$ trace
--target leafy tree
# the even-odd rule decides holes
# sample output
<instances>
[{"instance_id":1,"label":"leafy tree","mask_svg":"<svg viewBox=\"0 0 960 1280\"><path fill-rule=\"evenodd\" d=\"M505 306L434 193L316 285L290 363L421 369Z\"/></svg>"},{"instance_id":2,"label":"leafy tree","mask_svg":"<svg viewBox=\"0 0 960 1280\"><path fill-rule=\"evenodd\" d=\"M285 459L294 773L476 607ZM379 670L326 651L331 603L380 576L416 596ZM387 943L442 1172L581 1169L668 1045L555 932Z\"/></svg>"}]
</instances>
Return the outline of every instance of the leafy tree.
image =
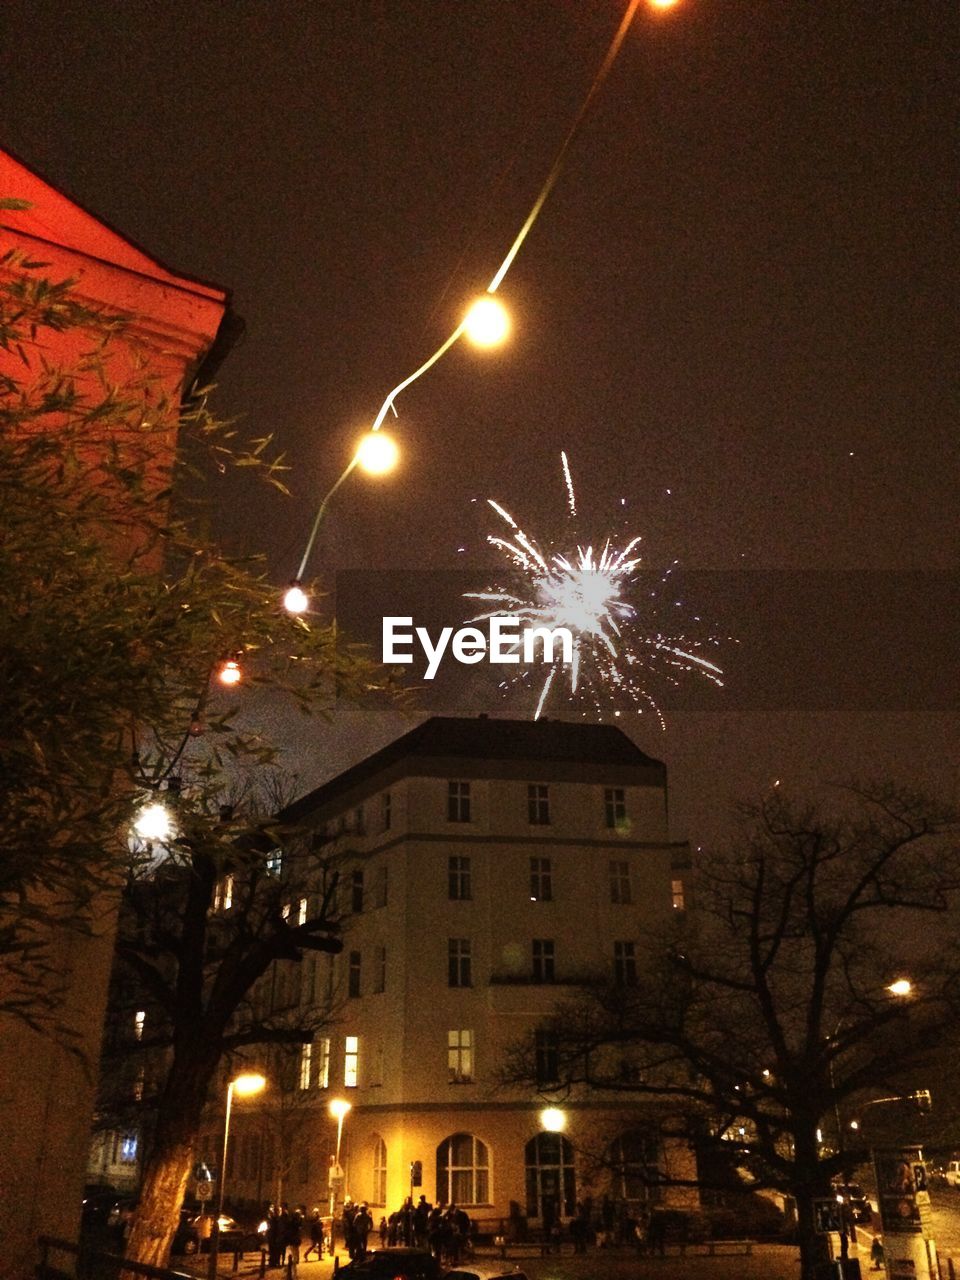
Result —
<instances>
[{"instance_id":1,"label":"leafy tree","mask_svg":"<svg viewBox=\"0 0 960 1280\"><path fill-rule=\"evenodd\" d=\"M334 626L285 614L260 564L231 559L199 531L204 512L171 501L176 492L202 489L208 505L215 499L212 477L231 467L248 468L282 489L282 466L265 439L248 440L210 413L205 388L194 388L185 406L164 392L132 320L82 303L72 281L47 279L43 266L12 250L0 262L0 682L0 1019L19 1018L62 1038L54 929L94 930L110 917L125 882L131 911L155 909L154 955L121 936L121 952L175 1028L174 1067L165 1085L167 1135L157 1142L178 1153L146 1189L143 1232L133 1242L136 1255L158 1261L167 1249L189 1163L189 1137L197 1105L223 1051L239 1048L255 1027L235 1017L257 976L279 955L295 961L306 947L333 946L328 900L321 888L315 915L301 926L283 919L262 868L262 845L270 825L252 813L242 818L222 810L223 792L233 775L268 765L275 756L267 736L238 717L245 687L260 685L308 710L329 713L335 697L360 698L380 688L369 663L337 642ZM215 887L230 869L251 905L242 939L229 941L209 912ZM130 827L146 803L161 797L176 809L177 832L163 850L130 844ZM246 679L237 692L226 691L215 676L225 659L237 660ZM171 928L182 927L184 948L169 971L163 959ZM199 1073L193 1081L177 1066L192 1056ZM71 352L65 364L53 366L51 350ZM304 1032L274 1026L276 1039Z\"/></svg>"},{"instance_id":2,"label":"leafy tree","mask_svg":"<svg viewBox=\"0 0 960 1280\"><path fill-rule=\"evenodd\" d=\"M702 1178L709 1170L728 1186L731 1172L745 1189L775 1188L796 1200L803 1280L822 1275L826 1244L814 1229L813 1200L830 1194L831 1180L868 1155L852 1143L846 1120L873 1095L904 1091L905 1072L920 1069L954 1029L958 959L945 918L960 882L957 814L919 795L885 785L849 789L839 811L794 808L777 794L749 811L743 835L728 856L705 859L696 872L691 911L672 938L655 940L635 987L598 982L564 1005L542 1030L555 1046L558 1089L668 1100L671 1119L699 1149ZM504 1075L509 1081L536 1081L536 1050L526 1043L517 1046ZM913 983L909 998L897 999L888 986L906 974ZM944 920L941 936L931 939L930 921Z\"/></svg>"}]
</instances>

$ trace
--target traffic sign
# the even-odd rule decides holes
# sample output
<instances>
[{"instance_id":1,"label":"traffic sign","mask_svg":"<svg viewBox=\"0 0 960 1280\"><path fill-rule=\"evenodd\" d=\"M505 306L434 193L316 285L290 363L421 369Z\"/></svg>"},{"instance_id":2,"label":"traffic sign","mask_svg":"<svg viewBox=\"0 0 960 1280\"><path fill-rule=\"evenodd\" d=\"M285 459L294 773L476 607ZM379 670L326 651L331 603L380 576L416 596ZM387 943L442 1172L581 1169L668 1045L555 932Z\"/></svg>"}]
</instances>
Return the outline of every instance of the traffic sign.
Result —
<instances>
[{"instance_id":1,"label":"traffic sign","mask_svg":"<svg viewBox=\"0 0 960 1280\"><path fill-rule=\"evenodd\" d=\"M200 1201L205 1201L212 1198L213 1190L213 1184L211 1180L207 1179L197 1180L196 1189L196 1198Z\"/></svg>"}]
</instances>

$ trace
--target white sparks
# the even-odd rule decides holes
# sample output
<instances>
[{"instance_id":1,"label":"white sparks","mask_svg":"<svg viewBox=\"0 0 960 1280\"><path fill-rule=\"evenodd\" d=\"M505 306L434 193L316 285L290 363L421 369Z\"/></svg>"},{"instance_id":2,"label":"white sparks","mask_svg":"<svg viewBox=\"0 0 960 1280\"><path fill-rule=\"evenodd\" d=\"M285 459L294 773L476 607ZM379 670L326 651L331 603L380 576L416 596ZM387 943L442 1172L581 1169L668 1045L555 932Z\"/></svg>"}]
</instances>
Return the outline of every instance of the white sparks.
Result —
<instances>
[{"instance_id":1,"label":"white sparks","mask_svg":"<svg viewBox=\"0 0 960 1280\"><path fill-rule=\"evenodd\" d=\"M568 668L558 661L544 668L523 670L518 679L527 686L535 676L543 676L533 717L538 720L549 704L552 693L580 703L591 702L600 719L607 709L618 718L625 699L641 710L648 705L665 728L662 713L645 682L653 676L677 684L676 671L694 672L722 687L722 668L697 652L700 642L683 635L665 635L655 624L656 607L646 606L641 616L636 577L641 564L639 535L618 545L612 535L584 544L571 529L569 545L544 549L496 500L488 499L489 506L511 530L510 536L488 535L487 542L505 555L513 570L511 581L480 592L465 593L465 598L481 602L486 610L469 620L472 624L506 614L518 618L522 627L568 628L573 637L573 656ZM568 521L577 517L576 496L566 452L560 457L567 495ZM661 577L661 586L666 584L677 561Z\"/></svg>"}]
</instances>

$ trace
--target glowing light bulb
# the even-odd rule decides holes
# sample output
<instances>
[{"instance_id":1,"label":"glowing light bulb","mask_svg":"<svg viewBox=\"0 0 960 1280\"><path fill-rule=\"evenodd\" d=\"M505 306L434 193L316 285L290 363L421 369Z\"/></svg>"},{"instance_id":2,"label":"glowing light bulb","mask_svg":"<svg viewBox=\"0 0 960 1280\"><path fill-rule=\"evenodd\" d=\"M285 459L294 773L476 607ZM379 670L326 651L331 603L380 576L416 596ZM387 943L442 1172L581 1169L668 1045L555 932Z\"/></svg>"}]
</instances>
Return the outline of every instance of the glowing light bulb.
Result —
<instances>
[{"instance_id":1,"label":"glowing light bulb","mask_svg":"<svg viewBox=\"0 0 960 1280\"><path fill-rule=\"evenodd\" d=\"M242 676L239 662L233 658L224 662L221 666L218 673L218 678L221 683L227 686L237 685L241 680Z\"/></svg>"},{"instance_id":2,"label":"glowing light bulb","mask_svg":"<svg viewBox=\"0 0 960 1280\"><path fill-rule=\"evenodd\" d=\"M283 598L283 605L287 612L294 614L300 614L307 610L310 601L298 582L293 582L288 589Z\"/></svg>"},{"instance_id":3,"label":"glowing light bulb","mask_svg":"<svg viewBox=\"0 0 960 1280\"><path fill-rule=\"evenodd\" d=\"M546 1108L541 1112L540 1117L544 1130L548 1132L562 1132L566 1124L566 1118L565 1114L562 1110L555 1108Z\"/></svg>"},{"instance_id":4,"label":"glowing light bulb","mask_svg":"<svg viewBox=\"0 0 960 1280\"><path fill-rule=\"evenodd\" d=\"M678 0L649 0L651 7L658 9L668 9L674 7Z\"/></svg>"},{"instance_id":5,"label":"glowing light bulb","mask_svg":"<svg viewBox=\"0 0 960 1280\"><path fill-rule=\"evenodd\" d=\"M154 802L141 809L134 823L134 831L141 839L162 841L168 838L172 834L173 826L169 812L162 803Z\"/></svg>"},{"instance_id":6,"label":"glowing light bulb","mask_svg":"<svg viewBox=\"0 0 960 1280\"><path fill-rule=\"evenodd\" d=\"M500 344L508 336L511 326L510 318L504 306L492 296L485 296L474 302L468 311L464 321L466 335L473 344L480 347L490 347Z\"/></svg>"},{"instance_id":7,"label":"glowing light bulb","mask_svg":"<svg viewBox=\"0 0 960 1280\"><path fill-rule=\"evenodd\" d=\"M911 994L913 987L913 983L908 979L902 978L890 983L887 989L894 995L901 997Z\"/></svg>"},{"instance_id":8,"label":"glowing light bulb","mask_svg":"<svg viewBox=\"0 0 960 1280\"><path fill-rule=\"evenodd\" d=\"M399 458L399 450L393 438L383 431L379 430L370 432L361 439L356 452L356 460L361 469L371 475L383 475L394 469Z\"/></svg>"}]
</instances>

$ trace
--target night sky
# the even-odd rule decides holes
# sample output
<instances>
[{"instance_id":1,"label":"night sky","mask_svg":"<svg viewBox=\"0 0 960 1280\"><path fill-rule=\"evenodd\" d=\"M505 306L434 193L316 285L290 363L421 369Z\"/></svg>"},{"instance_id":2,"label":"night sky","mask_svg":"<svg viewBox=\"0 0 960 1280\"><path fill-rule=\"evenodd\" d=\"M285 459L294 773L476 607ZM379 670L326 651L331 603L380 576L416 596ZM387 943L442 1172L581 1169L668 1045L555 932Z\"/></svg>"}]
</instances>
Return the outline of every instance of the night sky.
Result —
<instances>
[{"instance_id":1,"label":"night sky","mask_svg":"<svg viewBox=\"0 0 960 1280\"><path fill-rule=\"evenodd\" d=\"M496 525L473 499L497 498L533 530L555 529L565 503L558 452L568 450L586 525L641 533L651 569L679 561L697 613L739 642L720 650L729 688L668 705L667 731L626 707L619 722L647 752L668 761L674 836L706 844L725 832L729 797L755 797L778 777L789 790L851 775L890 776L957 793L957 459L955 377L957 10L953 0L684 0L666 14L641 8L618 60L500 294L515 318L512 341L493 354L459 346L398 400L402 470L378 484L355 476L336 498L310 568L329 582L347 569L483 571L495 562L482 537ZM236 484L217 490L222 534L234 550L265 552L278 584L294 574L316 506L389 391L439 345L498 266L534 199L621 18L625 0L405 0L347 3L6 0L0 11L0 144L171 268L228 287L247 332L220 371L216 407L275 437L290 459L292 501ZM343 712L328 730L286 726L290 760L311 786L403 730L401 717ZM463 680L433 693L431 709L523 715L530 709Z\"/></svg>"}]
</instances>

